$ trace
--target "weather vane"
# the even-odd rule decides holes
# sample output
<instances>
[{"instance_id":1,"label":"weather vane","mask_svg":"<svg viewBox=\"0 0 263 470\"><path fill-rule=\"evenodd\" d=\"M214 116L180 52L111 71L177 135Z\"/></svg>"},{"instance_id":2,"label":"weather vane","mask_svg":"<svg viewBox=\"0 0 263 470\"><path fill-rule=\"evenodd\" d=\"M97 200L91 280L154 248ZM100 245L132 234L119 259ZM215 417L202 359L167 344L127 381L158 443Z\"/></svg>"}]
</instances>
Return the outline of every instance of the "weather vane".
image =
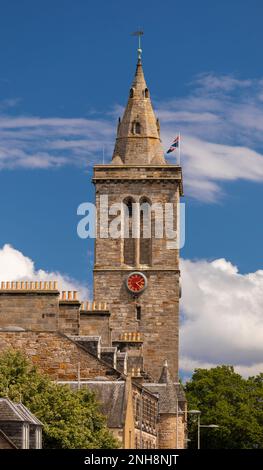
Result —
<instances>
[{"instance_id":1,"label":"weather vane","mask_svg":"<svg viewBox=\"0 0 263 470\"><path fill-rule=\"evenodd\" d=\"M132 33L133 36L137 36L138 38L138 50L137 48L138 54L138 59L141 60L142 51L141 46L141 36L145 33L141 30L137 31L136 31Z\"/></svg>"}]
</instances>

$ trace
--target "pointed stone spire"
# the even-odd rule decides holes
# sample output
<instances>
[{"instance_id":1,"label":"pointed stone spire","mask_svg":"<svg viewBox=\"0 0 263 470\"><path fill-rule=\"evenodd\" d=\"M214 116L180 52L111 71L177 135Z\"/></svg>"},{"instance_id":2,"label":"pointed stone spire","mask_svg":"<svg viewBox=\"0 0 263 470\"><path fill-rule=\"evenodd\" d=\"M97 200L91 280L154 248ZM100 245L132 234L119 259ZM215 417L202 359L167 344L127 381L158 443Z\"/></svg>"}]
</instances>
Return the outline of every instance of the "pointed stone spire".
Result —
<instances>
[{"instance_id":1,"label":"pointed stone spire","mask_svg":"<svg viewBox=\"0 0 263 470\"><path fill-rule=\"evenodd\" d=\"M173 382L169 371L168 364L167 360L165 360L159 380L159 383L172 384Z\"/></svg>"},{"instance_id":2,"label":"pointed stone spire","mask_svg":"<svg viewBox=\"0 0 263 470\"><path fill-rule=\"evenodd\" d=\"M145 80L142 65L140 57L137 63L136 72L130 92L128 102L122 120L119 120L116 142L112 162L114 164L143 165L151 164L162 165L166 163L161 143L159 131L159 122L156 118L153 110L148 89Z\"/></svg>"}]
</instances>

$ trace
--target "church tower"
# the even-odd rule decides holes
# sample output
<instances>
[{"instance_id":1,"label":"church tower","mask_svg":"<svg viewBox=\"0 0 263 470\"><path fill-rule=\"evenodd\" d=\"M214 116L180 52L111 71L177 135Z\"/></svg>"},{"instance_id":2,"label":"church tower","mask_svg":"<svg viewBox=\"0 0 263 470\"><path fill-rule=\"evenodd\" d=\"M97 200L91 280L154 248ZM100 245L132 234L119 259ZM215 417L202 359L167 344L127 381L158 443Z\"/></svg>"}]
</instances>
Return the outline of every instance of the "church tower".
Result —
<instances>
[{"instance_id":1,"label":"church tower","mask_svg":"<svg viewBox=\"0 0 263 470\"><path fill-rule=\"evenodd\" d=\"M172 379L178 381L179 294L180 290L179 251L173 244L167 233L168 222L165 217L166 208L173 208L173 228L178 231L177 205L182 194L182 171L179 165L166 163L160 137L160 126L152 107L149 90L146 84L141 59L139 54L134 80L130 89L128 101L122 119L119 119L115 146L111 163L106 165L95 165L93 180L96 190L97 224L97 236L95 244L94 281L94 302L107 302L111 313L110 322L112 334L112 343L116 344L120 341L141 343L144 370L152 381L158 381L164 361L168 361ZM121 220L125 220L127 231L119 237L106 234L105 230L117 214L116 209L111 209L112 205L123 203L126 208ZM145 212L150 222L150 235L145 236L142 224ZM105 223L105 200L108 204L110 213ZM163 208L163 214L157 212L156 207ZM137 228L133 230L133 221L137 220Z\"/></svg>"}]
</instances>

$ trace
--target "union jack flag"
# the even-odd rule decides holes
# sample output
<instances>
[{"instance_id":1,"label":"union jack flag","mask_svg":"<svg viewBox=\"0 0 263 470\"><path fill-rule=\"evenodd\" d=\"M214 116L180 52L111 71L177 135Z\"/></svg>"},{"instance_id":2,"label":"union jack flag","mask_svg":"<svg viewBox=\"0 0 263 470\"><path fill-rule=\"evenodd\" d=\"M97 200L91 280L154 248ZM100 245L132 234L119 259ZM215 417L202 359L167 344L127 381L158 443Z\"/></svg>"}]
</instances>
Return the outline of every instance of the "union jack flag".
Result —
<instances>
[{"instance_id":1,"label":"union jack flag","mask_svg":"<svg viewBox=\"0 0 263 470\"><path fill-rule=\"evenodd\" d=\"M178 149L179 145L180 139L179 134L174 140L167 152L166 152L167 154L173 152L177 147Z\"/></svg>"}]
</instances>

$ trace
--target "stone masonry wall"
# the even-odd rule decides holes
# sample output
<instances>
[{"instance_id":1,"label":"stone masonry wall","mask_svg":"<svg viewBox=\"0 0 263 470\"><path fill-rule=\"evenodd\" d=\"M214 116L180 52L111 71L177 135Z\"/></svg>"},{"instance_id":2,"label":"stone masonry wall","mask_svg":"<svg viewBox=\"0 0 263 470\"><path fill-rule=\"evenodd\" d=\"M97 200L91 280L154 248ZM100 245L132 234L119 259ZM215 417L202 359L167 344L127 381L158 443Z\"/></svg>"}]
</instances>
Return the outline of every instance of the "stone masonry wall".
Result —
<instances>
[{"instance_id":1,"label":"stone masonry wall","mask_svg":"<svg viewBox=\"0 0 263 470\"><path fill-rule=\"evenodd\" d=\"M23 353L31 360L33 364L39 367L43 372L48 374L54 380L78 380L78 369L80 366L80 379L88 379L100 376L119 377L119 374L115 372L85 351L65 336L54 332L0 332L0 352L9 349L19 350Z\"/></svg>"},{"instance_id":2,"label":"stone masonry wall","mask_svg":"<svg viewBox=\"0 0 263 470\"><path fill-rule=\"evenodd\" d=\"M159 418L158 441L158 449L185 449L185 425L182 416L178 416L178 435L176 435L176 421L177 423L176 415L172 414L161 414Z\"/></svg>"},{"instance_id":3,"label":"stone masonry wall","mask_svg":"<svg viewBox=\"0 0 263 470\"><path fill-rule=\"evenodd\" d=\"M109 312L84 312L82 311L80 315L80 336L101 336L101 341L104 346L111 346L111 338L109 320L110 316Z\"/></svg>"},{"instance_id":4,"label":"stone masonry wall","mask_svg":"<svg viewBox=\"0 0 263 470\"><path fill-rule=\"evenodd\" d=\"M71 335L75 335L79 334L80 322L80 314L79 310L80 306L80 302L76 301L59 301L59 316L58 327L59 331L63 332L63 333Z\"/></svg>"},{"instance_id":5,"label":"stone masonry wall","mask_svg":"<svg viewBox=\"0 0 263 470\"><path fill-rule=\"evenodd\" d=\"M94 296L97 297L102 295L110 305L111 313L112 340L114 341L119 339L123 332L133 332L137 331L141 333L143 344L144 368L152 376L153 380L158 381L164 361L168 360L169 368L175 379L177 379L178 369L179 319L178 311L179 309L179 276L176 272L154 271L150 271L142 270L148 280L148 287L136 301L140 303L141 307L141 321L136 320L136 316L135 301L131 294L127 291L125 283L128 271L112 271L106 275L102 272L94 272Z\"/></svg>"},{"instance_id":6,"label":"stone masonry wall","mask_svg":"<svg viewBox=\"0 0 263 470\"><path fill-rule=\"evenodd\" d=\"M58 300L59 296L59 292L56 291L48 293L43 291L41 292L23 292L15 291L10 293L0 292L0 327L17 326L25 329L36 330L55 331L58 326L59 305Z\"/></svg>"},{"instance_id":7,"label":"stone masonry wall","mask_svg":"<svg viewBox=\"0 0 263 470\"><path fill-rule=\"evenodd\" d=\"M124 264L123 248L124 244L121 238L114 239L97 236L96 241L94 276L94 300L107 302L111 312L110 325L112 329L112 339L117 340L119 335L124 332L142 332L145 370L151 374L153 380L158 380L164 360L168 360L170 370L173 378L178 381L178 357L179 307L179 251L175 249L169 249L167 245L168 238L164 233L164 238L156 238L153 232L152 237L152 253L150 265L140 265L137 257L132 266ZM109 204L118 203L130 197L137 202L146 197L153 204L174 203L174 209L179 201L181 174L181 170L179 166L165 165L157 167L115 166L110 167L106 165L94 168L94 181L96 185L96 204L99 209L101 195L107 195ZM133 271L142 271L148 279L148 288L136 299L126 290L125 282L128 274ZM141 306L141 320L136 320L135 307L135 301ZM174 210L174 229L177 229L177 214ZM99 229L100 223L100 213L97 218Z\"/></svg>"}]
</instances>

